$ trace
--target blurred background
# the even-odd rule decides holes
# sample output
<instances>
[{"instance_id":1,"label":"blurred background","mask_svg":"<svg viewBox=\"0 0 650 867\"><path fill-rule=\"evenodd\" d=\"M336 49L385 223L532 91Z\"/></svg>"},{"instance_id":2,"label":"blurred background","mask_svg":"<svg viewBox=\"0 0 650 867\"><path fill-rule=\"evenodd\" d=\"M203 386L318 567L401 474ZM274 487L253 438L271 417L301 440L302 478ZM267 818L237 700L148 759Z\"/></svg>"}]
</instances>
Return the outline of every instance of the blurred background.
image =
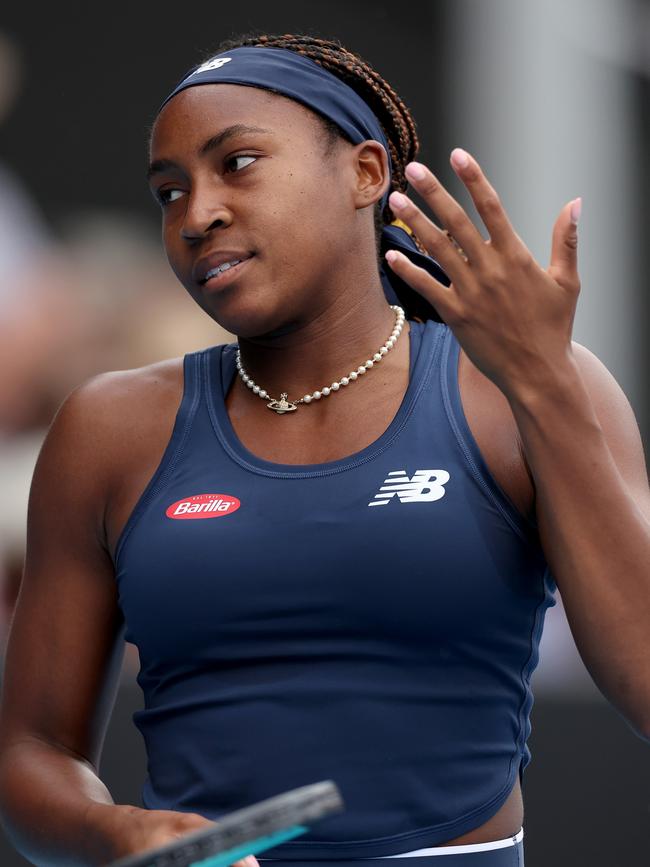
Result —
<instances>
[{"instance_id":1,"label":"blurred background","mask_svg":"<svg viewBox=\"0 0 650 867\"><path fill-rule=\"evenodd\" d=\"M16 3L0 12L0 475L4 495L0 503L0 638L4 644L22 569L27 497L35 459L53 414L71 388L100 371L134 367L231 339L190 301L167 265L159 239L159 211L145 183L147 133L159 103L183 72L223 39L242 32L305 33L339 40L373 63L414 112L422 145L419 157L476 216L449 163L449 152L458 144L476 156L499 193L515 227L541 264L548 265L552 226L563 204L580 194L583 198L579 261L582 285L573 337L593 351L614 374L634 408L647 450L650 425L648 329L650 266L645 230L650 216L650 3L637 0L446 0L397 6L384 0L249 3L217 6L196 0L188 8L170 4L46 5L39 9ZM527 867L547 865L646 865L650 855L650 745L639 739L596 689L577 654L560 601L548 614L534 686L532 760L524 780ZM137 803L146 767L141 743L130 716L140 705L135 648L128 647L101 770L117 803ZM0 838L0 864L27 864Z\"/></svg>"}]
</instances>

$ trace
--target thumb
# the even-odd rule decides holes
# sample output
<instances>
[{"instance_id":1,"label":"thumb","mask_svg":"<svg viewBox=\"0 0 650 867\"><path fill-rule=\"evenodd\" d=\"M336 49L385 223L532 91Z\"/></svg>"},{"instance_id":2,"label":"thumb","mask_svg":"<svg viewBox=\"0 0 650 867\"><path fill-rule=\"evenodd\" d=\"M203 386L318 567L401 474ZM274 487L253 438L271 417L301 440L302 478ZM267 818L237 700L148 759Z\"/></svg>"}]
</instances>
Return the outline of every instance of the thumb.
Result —
<instances>
[{"instance_id":1,"label":"thumb","mask_svg":"<svg viewBox=\"0 0 650 867\"><path fill-rule=\"evenodd\" d=\"M559 284L568 288L579 288L580 284L577 261L577 249L578 243L577 224L581 213L582 199L580 197L566 204L556 222L553 231L551 258L548 272Z\"/></svg>"}]
</instances>

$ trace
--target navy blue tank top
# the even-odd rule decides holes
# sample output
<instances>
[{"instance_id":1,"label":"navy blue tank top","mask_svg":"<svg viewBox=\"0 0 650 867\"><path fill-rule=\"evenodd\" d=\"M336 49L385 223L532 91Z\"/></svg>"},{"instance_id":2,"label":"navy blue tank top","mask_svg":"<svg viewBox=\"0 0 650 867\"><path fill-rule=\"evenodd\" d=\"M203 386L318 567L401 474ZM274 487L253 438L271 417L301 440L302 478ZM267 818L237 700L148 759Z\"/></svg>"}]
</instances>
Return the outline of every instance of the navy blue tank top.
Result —
<instances>
[{"instance_id":1,"label":"navy blue tank top","mask_svg":"<svg viewBox=\"0 0 650 867\"><path fill-rule=\"evenodd\" d=\"M284 791L324 779L335 780L347 805L345 812L318 822L307 834L269 850L263 856L293 860L387 856L448 841L482 824L498 811L531 758L526 744L533 698L530 687L546 610L555 603L555 583L545 562L536 527L520 514L490 473L463 414L457 379L459 344L445 323L410 321L410 383L395 417L377 441L349 457L321 464L287 465L258 458L240 443L226 412L225 397L236 373L236 343L220 345L184 356L184 393L166 453L121 533L114 558L126 639L139 649L144 708L133 715L147 748L148 772L142 794L144 807L197 812L211 819ZM276 422L291 425L291 415Z\"/></svg>"}]
</instances>

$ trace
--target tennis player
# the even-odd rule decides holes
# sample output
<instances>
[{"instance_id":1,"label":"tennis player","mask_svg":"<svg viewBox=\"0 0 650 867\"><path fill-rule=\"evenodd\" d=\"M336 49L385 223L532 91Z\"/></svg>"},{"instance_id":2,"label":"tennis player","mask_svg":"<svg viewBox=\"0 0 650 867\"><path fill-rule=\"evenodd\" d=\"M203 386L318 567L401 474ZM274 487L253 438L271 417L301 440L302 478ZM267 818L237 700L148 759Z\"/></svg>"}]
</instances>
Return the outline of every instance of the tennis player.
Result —
<instances>
[{"instance_id":1,"label":"tennis player","mask_svg":"<svg viewBox=\"0 0 650 867\"><path fill-rule=\"evenodd\" d=\"M310 36L251 36L227 41L182 79L162 103L151 131L149 184L162 213L163 241L171 267L195 303L237 339L141 369L106 373L80 386L64 402L51 427L36 466L30 502L26 570L8 648L1 727L0 797L5 823L17 847L36 864L94 865L160 845L242 806L324 778L336 781L348 809L258 857L277 866L400 860L432 867L498 867L523 864L523 773L529 761L531 682L546 610L559 587L578 648L597 685L640 737L650 739L650 494L639 431L629 401L603 363L571 337L580 285L576 260L580 198L565 203L554 225L549 267L536 263L475 157L456 147L449 156L485 227L478 226L417 156L416 124L402 100L373 67L338 43ZM146 745L149 766L140 806L116 804L98 776L98 764L126 639L139 647L144 708L133 716Z\"/></svg>"}]
</instances>

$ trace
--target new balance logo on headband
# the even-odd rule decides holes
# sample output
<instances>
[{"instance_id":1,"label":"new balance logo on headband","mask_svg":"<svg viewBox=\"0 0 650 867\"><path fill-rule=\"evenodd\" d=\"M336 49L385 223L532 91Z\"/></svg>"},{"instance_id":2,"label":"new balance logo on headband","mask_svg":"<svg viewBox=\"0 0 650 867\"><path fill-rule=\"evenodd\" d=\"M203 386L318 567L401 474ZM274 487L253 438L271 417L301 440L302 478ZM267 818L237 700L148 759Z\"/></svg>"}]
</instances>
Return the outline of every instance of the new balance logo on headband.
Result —
<instances>
[{"instance_id":1,"label":"new balance logo on headband","mask_svg":"<svg viewBox=\"0 0 650 867\"><path fill-rule=\"evenodd\" d=\"M220 57L218 58L214 58L204 63L191 74L196 76L197 74L219 68L233 59L229 57Z\"/></svg>"},{"instance_id":2,"label":"new balance logo on headband","mask_svg":"<svg viewBox=\"0 0 650 867\"><path fill-rule=\"evenodd\" d=\"M368 505L373 506L386 505L392 497L397 496L400 503L426 502L438 500L444 496L445 492L444 485L450 480L450 474L446 471L441 469L431 470L416 470L413 477L409 478L404 470L391 471L379 491Z\"/></svg>"}]
</instances>

